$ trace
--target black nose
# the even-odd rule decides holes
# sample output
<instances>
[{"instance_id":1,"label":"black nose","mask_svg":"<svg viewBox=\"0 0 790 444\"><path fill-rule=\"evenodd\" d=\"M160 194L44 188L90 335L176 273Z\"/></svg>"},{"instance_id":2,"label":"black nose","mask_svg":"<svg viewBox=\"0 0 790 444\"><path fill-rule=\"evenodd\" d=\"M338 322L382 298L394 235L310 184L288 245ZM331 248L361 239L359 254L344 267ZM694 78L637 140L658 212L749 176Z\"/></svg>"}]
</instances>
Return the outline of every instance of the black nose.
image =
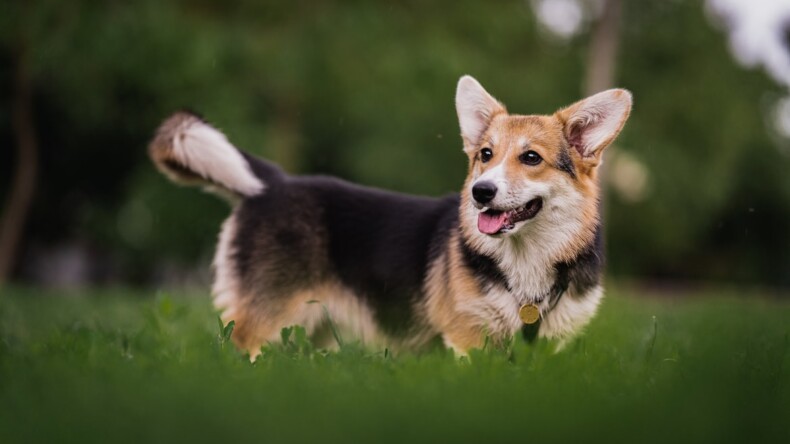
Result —
<instances>
[{"instance_id":1,"label":"black nose","mask_svg":"<svg viewBox=\"0 0 790 444\"><path fill-rule=\"evenodd\" d=\"M483 181L475 184L472 189L472 194L474 199L481 204L485 204L491 201L495 196L497 192L497 188L495 184L491 182L487 181Z\"/></svg>"}]
</instances>

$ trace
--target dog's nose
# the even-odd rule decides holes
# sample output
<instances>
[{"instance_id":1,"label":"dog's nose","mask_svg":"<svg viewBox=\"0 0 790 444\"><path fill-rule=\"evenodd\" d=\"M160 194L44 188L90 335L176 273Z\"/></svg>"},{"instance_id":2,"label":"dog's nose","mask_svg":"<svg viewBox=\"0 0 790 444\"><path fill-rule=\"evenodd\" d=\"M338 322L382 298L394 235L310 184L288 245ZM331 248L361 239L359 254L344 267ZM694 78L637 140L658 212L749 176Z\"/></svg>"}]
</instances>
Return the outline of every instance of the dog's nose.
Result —
<instances>
[{"instance_id":1,"label":"dog's nose","mask_svg":"<svg viewBox=\"0 0 790 444\"><path fill-rule=\"evenodd\" d=\"M487 181L482 181L484 182L479 182L473 185L472 190L472 194L474 199L481 204L485 204L491 201L495 196L497 192L497 188L495 184L491 182Z\"/></svg>"}]
</instances>

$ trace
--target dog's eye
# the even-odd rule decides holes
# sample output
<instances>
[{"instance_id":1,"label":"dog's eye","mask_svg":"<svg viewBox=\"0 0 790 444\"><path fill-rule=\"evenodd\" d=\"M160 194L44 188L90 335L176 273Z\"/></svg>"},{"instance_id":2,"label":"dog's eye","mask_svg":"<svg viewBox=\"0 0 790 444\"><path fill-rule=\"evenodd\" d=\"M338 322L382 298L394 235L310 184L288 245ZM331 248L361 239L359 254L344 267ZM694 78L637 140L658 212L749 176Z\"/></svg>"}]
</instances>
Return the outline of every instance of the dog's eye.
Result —
<instances>
[{"instance_id":1,"label":"dog's eye","mask_svg":"<svg viewBox=\"0 0 790 444\"><path fill-rule=\"evenodd\" d=\"M523 154L519 157L520 161L524 164L533 166L538 164L542 161L542 157L534 151L530 150Z\"/></svg>"},{"instance_id":2,"label":"dog's eye","mask_svg":"<svg viewBox=\"0 0 790 444\"><path fill-rule=\"evenodd\" d=\"M480 152L480 157L482 162L485 163L489 161L493 156L493 151L489 148L483 148Z\"/></svg>"}]
</instances>

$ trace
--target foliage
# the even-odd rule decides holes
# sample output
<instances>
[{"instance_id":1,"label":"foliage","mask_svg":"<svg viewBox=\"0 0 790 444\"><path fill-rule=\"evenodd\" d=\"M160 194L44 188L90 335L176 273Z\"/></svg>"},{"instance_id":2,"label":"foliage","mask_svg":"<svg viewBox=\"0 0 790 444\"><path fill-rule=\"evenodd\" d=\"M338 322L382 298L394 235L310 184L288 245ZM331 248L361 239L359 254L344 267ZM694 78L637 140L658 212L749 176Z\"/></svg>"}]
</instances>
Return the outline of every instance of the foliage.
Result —
<instances>
[{"instance_id":1,"label":"foliage","mask_svg":"<svg viewBox=\"0 0 790 444\"><path fill-rule=\"evenodd\" d=\"M228 209L210 197L173 187L153 171L145 156L145 144L160 119L184 105L201 111L242 147L283 164L290 172L334 174L367 184L434 196L458 190L466 170L453 105L454 84L461 74L472 73L515 113L549 113L581 97L589 31L566 42L548 37L538 27L528 2L521 0L495 2L458 1L342 2L175 1L101 2L11 1L0 21L0 58L6 59L22 41L31 50L37 95L35 105L42 152L42 178L26 245L30 248L77 239L106 254L131 279L146 280L164 260L190 264L209 257L218 225ZM765 119L767 108L781 91L764 74L739 68L727 51L725 37L711 26L700 2L626 2L617 84L635 92L635 111L617 146L648 167L649 181L643 200L631 201L611 191L606 204L611 271L618 274L789 284L790 248L790 182L786 180L788 142L773 138ZM0 93L0 140L9 145L13 139L7 117L10 91ZM6 152L0 153L0 176L7 177L11 163ZM1 64L0 80L9 85L10 68Z\"/></svg>"},{"instance_id":2,"label":"foliage","mask_svg":"<svg viewBox=\"0 0 790 444\"><path fill-rule=\"evenodd\" d=\"M531 346L518 341L508 348L477 351L460 361L442 348L418 355L364 349L351 342L332 352L315 348L299 327L283 330L284 343L268 346L254 365L227 344L227 326L217 326L207 300L165 295L138 297L124 290L69 294L18 289L0 294L0 442L233 442L237 441L290 442L504 442L516 439L543 442L782 442L790 432L786 419L790 413L790 349L787 326L790 307L780 301L722 291L699 292L686 299L631 298L644 290L622 287L605 304L585 335L555 355L552 344L541 342Z\"/></svg>"}]
</instances>

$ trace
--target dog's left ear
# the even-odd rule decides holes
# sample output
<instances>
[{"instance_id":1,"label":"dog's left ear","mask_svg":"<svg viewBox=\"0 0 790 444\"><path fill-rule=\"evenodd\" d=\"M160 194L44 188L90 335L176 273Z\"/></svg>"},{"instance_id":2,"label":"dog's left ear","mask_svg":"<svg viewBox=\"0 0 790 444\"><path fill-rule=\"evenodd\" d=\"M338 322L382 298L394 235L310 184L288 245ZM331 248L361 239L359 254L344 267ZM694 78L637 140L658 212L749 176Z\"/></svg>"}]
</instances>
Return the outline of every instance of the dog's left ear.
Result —
<instances>
[{"instance_id":1,"label":"dog's left ear","mask_svg":"<svg viewBox=\"0 0 790 444\"><path fill-rule=\"evenodd\" d=\"M600 163L601 155L604 149L612 143L623 127L630 113L632 105L632 95L629 91L622 89L610 89L587 98L557 112L556 117L562 122L564 129L564 134L570 146L576 150L583 160L594 166Z\"/></svg>"},{"instance_id":2,"label":"dog's left ear","mask_svg":"<svg viewBox=\"0 0 790 444\"><path fill-rule=\"evenodd\" d=\"M458 82L455 101L465 151L469 152L475 148L486 129L495 115L506 111L504 106L488 93L472 76L464 75Z\"/></svg>"}]
</instances>

